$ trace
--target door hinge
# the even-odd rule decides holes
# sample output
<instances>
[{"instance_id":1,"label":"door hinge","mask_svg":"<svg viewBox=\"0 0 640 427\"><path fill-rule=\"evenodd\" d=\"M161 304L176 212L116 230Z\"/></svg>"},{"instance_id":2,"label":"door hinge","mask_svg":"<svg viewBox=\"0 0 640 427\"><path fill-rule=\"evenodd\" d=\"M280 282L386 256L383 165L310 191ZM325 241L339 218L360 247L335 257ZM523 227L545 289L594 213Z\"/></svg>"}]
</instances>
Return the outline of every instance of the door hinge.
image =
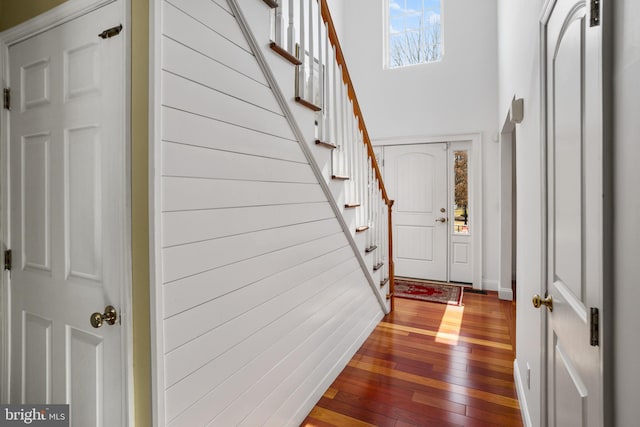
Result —
<instances>
[{"instance_id":1,"label":"door hinge","mask_svg":"<svg viewBox=\"0 0 640 427\"><path fill-rule=\"evenodd\" d=\"M591 0L590 12L591 12L590 26L592 27L601 25L600 24L600 0Z\"/></svg>"},{"instance_id":2,"label":"door hinge","mask_svg":"<svg viewBox=\"0 0 640 427\"><path fill-rule=\"evenodd\" d=\"M4 255L4 270L9 270L9 272L12 268L12 250L5 250Z\"/></svg>"},{"instance_id":3,"label":"door hinge","mask_svg":"<svg viewBox=\"0 0 640 427\"><path fill-rule=\"evenodd\" d=\"M105 30L97 36L101 37L99 38L105 39L110 38L116 36L121 32L123 28L122 24L119 25Z\"/></svg>"},{"instance_id":4,"label":"door hinge","mask_svg":"<svg viewBox=\"0 0 640 427\"><path fill-rule=\"evenodd\" d=\"M10 103L11 93L9 88L4 88L3 91L3 105L4 109L10 110Z\"/></svg>"},{"instance_id":5,"label":"door hinge","mask_svg":"<svg viewBox=\"0 0 640 427\"><path fill-rule=\"evenodd\" d=\"M591 346L599 346L599 309L592 306L590 314L590 342Z\"/></svg>"}]
</instances>

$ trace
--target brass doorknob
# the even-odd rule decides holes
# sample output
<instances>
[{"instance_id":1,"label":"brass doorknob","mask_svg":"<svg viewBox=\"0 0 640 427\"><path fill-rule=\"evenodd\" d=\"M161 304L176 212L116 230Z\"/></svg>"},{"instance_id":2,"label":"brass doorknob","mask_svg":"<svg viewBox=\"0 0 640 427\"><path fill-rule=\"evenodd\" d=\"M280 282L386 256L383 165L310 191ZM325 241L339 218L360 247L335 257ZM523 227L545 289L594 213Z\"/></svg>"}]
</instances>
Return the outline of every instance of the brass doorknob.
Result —
<instances>
[{"instance_id":1,"label":"brass doorknob","mask_svg":"<svg viewBox=\"0 0 640 427\"><path fill-rule=\"evenodd\" d=\"M544 297L546 298L541 298L540 295L536 294L535 296L534 294L532 301L533 305L535 308L539 308L543 305L547 307L547 308L551 313L553 310L553 300L551 295Z\"/></svg>"},{"instance_id":2,"label":"brass doorknob","mask_svg":"<svg viewBox=\"0 0 640 427\"><path fill-rule=\"evenodd\" d=\"M90 322L93 328L98 328L102 327L104 321L110 325L114 325L118 318L116 309L113 306L109 305L105 307L105 313L94 312L90 317Z\"/></svg>"},{"instance_id":3,"label":"brass doorknob","mask_svg":"<svg viewBox=\"0 0 640 427\"><path fill-rule=\"evenodd\" d=\"M443 223L447 222L447 218L441 217L434 220L437 222Z\"/></svg>"}]
</instances>

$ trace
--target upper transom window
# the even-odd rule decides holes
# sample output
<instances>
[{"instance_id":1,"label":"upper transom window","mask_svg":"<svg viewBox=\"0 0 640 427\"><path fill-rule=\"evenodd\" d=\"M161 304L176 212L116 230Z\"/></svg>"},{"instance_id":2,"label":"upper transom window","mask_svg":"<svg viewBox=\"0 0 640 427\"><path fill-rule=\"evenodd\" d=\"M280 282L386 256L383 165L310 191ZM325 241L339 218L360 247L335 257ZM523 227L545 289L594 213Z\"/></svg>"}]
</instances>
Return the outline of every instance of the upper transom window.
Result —
<instances>
[{"instance_id":1,"label":"upper transom window","mask_svg":"<svg viewBox=\"0 0 640 427\"><path fill-rule=\"evenodd\" d=\"M441 0L386 0L388 5L387 22L387 64L388 68L394 68L438 61L442 59Z\"/></svg>"}]
</instances>

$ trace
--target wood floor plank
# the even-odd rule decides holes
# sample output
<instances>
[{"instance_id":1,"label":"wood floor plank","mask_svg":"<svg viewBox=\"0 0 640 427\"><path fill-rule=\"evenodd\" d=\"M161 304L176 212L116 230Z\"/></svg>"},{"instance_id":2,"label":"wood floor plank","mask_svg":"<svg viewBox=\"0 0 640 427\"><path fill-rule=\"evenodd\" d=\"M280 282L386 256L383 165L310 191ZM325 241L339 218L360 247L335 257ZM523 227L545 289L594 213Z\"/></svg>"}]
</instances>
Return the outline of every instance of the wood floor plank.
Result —
<instances>
[{"instance_id":1,"label":"wood floor plank","mask_svg":"<svg viewBox=\"0 0 640 427\"><path fill-rule=\"evenodd\" d=\"M468 293L464 295L464 306L460 307L396 298L394 312L386 316L320 400L301 426L310 427L381 426L385 427L446 426L485 427L493 426L516 427L523 426L513 380L513 361L515 353L515 318L514 305L510 302L499 301L495 292L485 295Z\"/></svg>"}]
</instances>

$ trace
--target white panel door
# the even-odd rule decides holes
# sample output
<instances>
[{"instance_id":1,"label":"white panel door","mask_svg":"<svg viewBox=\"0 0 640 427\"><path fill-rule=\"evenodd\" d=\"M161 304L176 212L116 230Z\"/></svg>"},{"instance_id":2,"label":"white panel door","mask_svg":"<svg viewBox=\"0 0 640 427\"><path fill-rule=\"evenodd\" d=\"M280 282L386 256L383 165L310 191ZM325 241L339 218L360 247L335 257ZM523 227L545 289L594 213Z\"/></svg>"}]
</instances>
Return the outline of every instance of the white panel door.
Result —
<instances>
[{"instance_id":1,"label":"white panel door","mask_svg":"<svg viewBox=\"0 0 640 427\"><path fill-rule=\"evenodd\" d=\"M11 273L11 402L16 403L69 403L72 427L126 425L123 406L125 361L122 351L123 331L119 319L114 326L105 323L100 329L90 326L90 315L95 312L103 313L107 304L121 310L122 289L126 276L125 246L127 241L126 180L124 77L124 35L106 39L99 38L97 34L122 22L122 3L116 2L9 47L9 77L12 94L10 118L10 225L13 266Z\"/></svg>"},{"instance_id":2,"label":"white panel door","mask_svg":"<svg viewBox=\"0 0 640 427\"><path fill-rule=\"evenodd\" d=\"M553 310L548 312L547 337L548 425L552 427L603 426L601 354L601 347L590 345L590 312L592 307L601 310L603 275L603 195L602 78L600 27L590 27L588 4L585 0L557 0L546 25L547 44L546 49L547 112L548 128L547 136L548 228L548 265L547 290L553 301Z\"/></svg>"},{"instance_id":3,"label":"white panel door","mask_svg":"<svg viewBox=\"0 0 640 427\"><path fill-rule=\"evenodd\" d=\"M446 172L447 144L419 144L415 145L389 146L384 148L385 166L385 180L391 199L395 200L393 211L393 226L395 265L395 275L400 276L443 281L447 281L447 250L448 220L447 205L447 176Z\"/></svg>"}]
</instances>

